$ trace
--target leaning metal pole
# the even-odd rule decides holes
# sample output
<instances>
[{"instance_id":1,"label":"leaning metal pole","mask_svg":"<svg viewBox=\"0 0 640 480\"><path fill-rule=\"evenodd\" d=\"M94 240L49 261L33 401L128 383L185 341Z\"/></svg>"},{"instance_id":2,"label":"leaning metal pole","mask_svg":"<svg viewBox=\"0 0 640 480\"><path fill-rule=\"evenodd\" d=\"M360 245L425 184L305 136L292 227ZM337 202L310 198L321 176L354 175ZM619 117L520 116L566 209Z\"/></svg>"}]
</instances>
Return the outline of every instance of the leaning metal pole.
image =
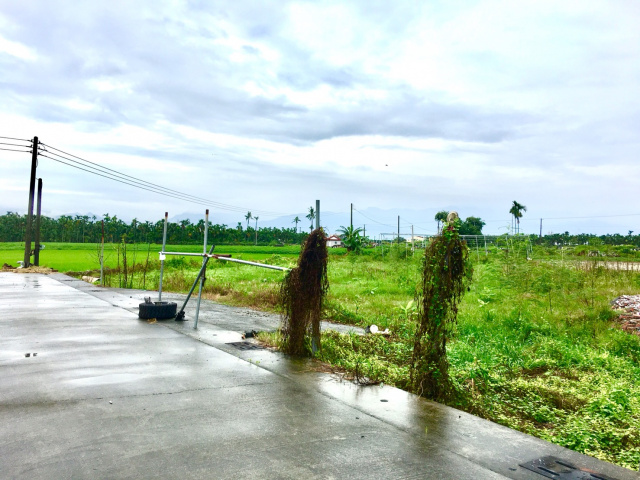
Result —
<instances>
[{"instance_id":1,"label":"leaning metal pole","mask_svg":"<svg viewBox=\"0 0 640 480\"><path fill-rule=\"evenodd\" d=\"M289 268L266 264L242 260L231 258L214 255L211 256L218 260L255 266L270 269L282 271L289 271Z\"/></svg>"},{"instance_id":2,"label":"leaning metal pole","mask_svg":"<svg viewBox=\"0 0 640 480\"><path fill-rule=\"evenodd\" d=\"M165 257L164 252L166 245L167 230L168 216L168 212L165 212L164 226L163 235L163 244L162 251L160 254L160 262L161 264L159 282L159 290L158 301L160 302L162 298L162 285L163 277L164 261Z\"/></svg>"},{"instance_id":3,"label":"leaning metal pole","mask_svg":"<svg viewBox=\"0 0 640 480\"><path fill-rule=\"evenodd\" d=\"M216 245L212 245L209 254L204 254L204 259L203 264L189 292L180 310L177 314L175 318L176 321L183 321L185 315L184 310L197 284L200 279L200 276L204 274L205 269L209 259L213 257L212 253Z\"/></svg>"},{"instance_id":4,"label":"leaning metal pole","mask_svg":"<svg viewBox=\"0 0 640 480\"><path fill-rule=\"evenodd\" d=\"M205 276L204 274L200 276L200 281L198 297L196 310L194 324L194 329L197 329L199 315L199 311L201 302L201 298L203 286L204 284ZM204 246L203 244L203 265L207 265L208 259L204 255L206 255L207 249L208 226L209 218L209 211L207 208L205 215Z\"/></svg>"},{"instance_id":5,"label":"leaning metal pole","mask_svg":"<svg viewBox=\"0 0 640 480\"><path fill-rule=\"evenodd\" d=\"M249 265L270 269L282 271L289 271L289 268L249 261L231 258L213 254L207 254L188 252L164 252L160 252L161 255L190 256L201 256L213 258L224 261Z\"/></svg>"}]
</instances>

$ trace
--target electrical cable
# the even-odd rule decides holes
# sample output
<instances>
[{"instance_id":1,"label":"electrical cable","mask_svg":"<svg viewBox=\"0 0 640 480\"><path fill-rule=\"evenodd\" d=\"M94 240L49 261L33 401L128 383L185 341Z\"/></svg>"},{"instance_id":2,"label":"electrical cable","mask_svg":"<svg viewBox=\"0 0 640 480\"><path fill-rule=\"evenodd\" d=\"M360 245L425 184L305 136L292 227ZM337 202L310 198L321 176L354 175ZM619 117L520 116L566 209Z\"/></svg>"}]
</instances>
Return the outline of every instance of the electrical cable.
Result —
<instances>
[{"instance_id":1,"label":"electrical cable","mask_svg":"<svg viewBox=\"0 0 640 480\"><path fill-rule=\"evenodd\" d=\"M542 217L543 220L555 220L578 219L602 218L625 217L636 216L640 216L640 212L635 214L626 214L608 215L586 216L564 217L553 217L545 218L547 217ZM531 219L532 221L537 219Z\"/></svg>"},{"instance_id":2,"label":"electrical cable","mask_svg":"<svg viewBox=\"0 0 640 480\"><path fill-rule=\"evenodd\" d=\"M47 144L40 142L43 148L38 150L46 152L60 158L56 159L46 155L42 155L53 160L88 172L142 189L169 196L190 202L218 208L222 210L237 212L241 213L248 210L252 210L265 216L281 216L291 215L286 213L252 209L221 203L204 198L191 195L146 181L100 165ZM81 168L70 164L58 159L62 159L81 165L88 168ZM144 187L138 184L143 181ZM61 153L57 153L50 150L54 150ZM72 157L78 160L75 160L67 157Z\"/></svg>"},{"instance_id":3,"label":"electrical cable","mask_svg":"<svg viewBox=\"0 0 640 480\"><path fill-rule=\"evenodd\" d=\"M81 165L88 168L90 170L84 170L89 172L94 173L94 170L99 172L107 176L106 178L116 177L120 177L120 179L128 181L130 185L141 186L161 194L168 193L179 195L183 199L189 201L202 202L206 202L206 199L202 199L173 190L163 188L152 183L138 180L134 177L130 177L119 173L111 173L99 170L95 167L91 167L74 160L55 153L44 150L49 154L57 156L61 159ZM40 155L53 159L41 153ZM112 171L111 169L105 169ZM115 180L117 178L111 178Z\"/></svg>"},{"instance_id":4,"label":"electrical cable","mask_svg":"<svg viewBox=\"0 0 640 480\"><path fill-rule=\"evenodd\" d=\"M27 150L21 150L5 148L0 147L0 150L11 151L25 153L31 153L31 151Z\"/></svg>"},{"instance_id":5,"label":"electrical cable","mask_svg":"<svg viewBox=\"0 0 640 480\"><path fill-rule=\"evenodd\" d=\"M102 166L98 164L67 153L45 144L44 146L64 153L70 157L72 157L95 166L89 168L97 168L104 171L113 172L113 174L124 178L134 180L137 182L144 182L144 184L152 185L161 189L186 196L201 201L208 201L207 199L190 195L152 183L145 180L122 173L110 168ZM72 159L48 150L43 150L51 154L75 163L80 163L77 161Z\"/></svg>"},{"instance_id":6,"label":"electrical cable","mask_svg":"<svg viewBox=\"0 0 640 480\"><path fill-rule=\"evenodd\" d=\"M28 143L32 143L32 140L30 139L22 139L11 137L0 136L1 139L8 139L12 140L28 142Z\"/></svg>"},{"instance_id":7,"label":"electrical cable","mask_svg":"<svg viewBox=\"0 0 640 480\"><path fill-rule=\"evenodd\" d=\"M172 194L159 192L148 188L143 187L139 185L133 184L120 179L101 174L97 172L80 167L46 155L42 154L40 155L44 157L48 158L56 162L64 164L77 169L85 171L101 177L109 179L114 181L132 186L144 190L163 195L176 198L181 200L185 200L185 199ZM207 204L193 201L190 203L199 203L203 205L207 206Z\"/></svg>"},{"instance_id":8,"label":"electrical cable","mask_svg":"<svg viewBox=\"0 0 640 480\"><path fill-rule=\"evenodd\" d=\"M357 208L353 207L353 210L357 212L361 215L377 224L385 226L394 227L394 225L389 224L385 224L376 220L375 220L361 212Z\"/></svg>"}]
</instances>

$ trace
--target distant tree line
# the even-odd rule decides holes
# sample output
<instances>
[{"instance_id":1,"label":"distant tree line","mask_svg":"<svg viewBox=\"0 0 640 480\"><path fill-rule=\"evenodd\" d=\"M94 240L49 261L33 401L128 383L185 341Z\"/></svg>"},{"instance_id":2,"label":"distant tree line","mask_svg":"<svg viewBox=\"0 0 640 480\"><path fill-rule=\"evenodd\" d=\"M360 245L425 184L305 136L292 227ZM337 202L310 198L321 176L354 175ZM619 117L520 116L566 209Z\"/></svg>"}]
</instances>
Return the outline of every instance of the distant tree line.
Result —
<instances>
[{"instance_id":1,"label":"distant tree line","mask_svg":"<svg viewBox=\"0 0 640 480\"><path fill-rule=\"evenodd\" d=\"M104 221L105 242L120 242L124 236L126 242L151 243L161 243L164 221L152 222L134 219L128 224L114 215L104 214L102 218L83 215L70 216L66 215L55 218L41 216L41 242L100 243ZM558 233L543 236L529 235L531 242L540 245L552 246L575 245L632 245L640 247L640 235L628 230L627 235L611 234L606 235ZM210 243L227 244L255 244L255 229L248 221L245 226L239 221L234 228L224 224L209 224L208 238ZM167 244L202 244L204 233L204 219L192 224L189 219L178 222L168 222ZM304 232L298 233L297 220L296 225L289 228L278 228L270 227L258 229L258 245L286 244L301 244L308 234ZM26 216L10 211L0 217L0 242L24 242L26 223ZM482 228L485 223L479 217L468 217L462 222L459 232L464 235L482 235ZM446 219L446 211L438 213L441 218Z\"/></svg>"},{"instance_id":2,"label":"distant tree line","mask_svg":"<svg viewBox=\"0 0 640 480\"><path fill-rule=\"evenodd\" d=\"M640 234L633 235L633 231L629 230L627 235L615 234L598 235L590 234L570 234L569 232L549 234L540 237L537 235L530 235L532 243L540 245L553 246L584 245L632 245L640 248Z\"/></svg>"},{"instance_id":3,"label":"distant tree line","mask_svg":"<svg viewBox=\"0 0 640 480\"><path fill-rule=\"evenodd\" d=\"M104 214L102 219L95 216L78 215L74 216L63 215L57 218L41 216L41 242L100 243L104 224L104 242L120 242L124 238L127 243L162 243L164 219L157 222L141 221L134 219L128 224L114 215ZM239 221L235 228L224 224L209 224L208 243L229 244L254 244L257 230L247 223L246 229ZM187 219L179 222L169 222L167 230L167 244L199 244L203 242L205 225L202 219L194 223ZM258 229L257 243L263 245L288 244L300 244L309 233L297 233L297 228L293 226L289 228L280 228L268 227ZM23 242L26 226L26 215L8 211L6 215L0 215L0 242Z\"/></svg>"}]
</instances>

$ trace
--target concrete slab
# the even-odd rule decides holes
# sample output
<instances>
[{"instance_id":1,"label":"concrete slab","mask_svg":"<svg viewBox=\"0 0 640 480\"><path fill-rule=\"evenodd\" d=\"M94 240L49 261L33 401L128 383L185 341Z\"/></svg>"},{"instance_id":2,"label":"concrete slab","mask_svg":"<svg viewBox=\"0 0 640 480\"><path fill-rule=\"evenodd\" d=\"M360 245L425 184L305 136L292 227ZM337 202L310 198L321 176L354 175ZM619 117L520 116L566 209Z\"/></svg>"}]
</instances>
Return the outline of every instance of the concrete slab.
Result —
<instances>
[{"instance_id":1,"label":"concrete slab","mask_svg":"<svg viewBox=\"0 0 640 480\"><path fill-rule=\"evenodd\" d=\"M232 307L205 300L201 303L198 325L205 323L214 324L217 328L240 333L251 330L262 331L274 331L279 327L280 321L279 315L240 307ZM143 302L145 297L152 297L153 302L158 299L158 292L154 291L111 288L105 288L87 283L81 280L74 279L62 274L55 274L53 277L90 295L108 302L137 314L139 303ZM321 325L321 330L333 330L344 333L351 332L363 334L364 330L358 327L323 321ZM193 327L195 315L197 289L185 309L186 315L184 325ZM176 302L179 310L187 295L163 292L162 300Z\"/></svg>"},{"instance_id":2,"label":"concrete slab","mask_svg":"<svg viewBox=\"0 0 640 480\"><path fill-rule=\"evenodd\" d=\"M310 371L308 361L292 359L271 350L238 350L227 343L239 340L240 333L227 326L249 325L241 310L227 310L231 319L217 325L210 319L202 323L196 332L188 323L140 321L131 310L139 301L127 292L95 291L61 275L52 276L0 273L0 298L6 314L0 318L0 456L3 478L323 478L544 479L518 465L545 455L554 455L618 479L638 479L638 474L565 449L390 387L363 387ZM223 317L226 310L211 309Z\"/></svg>"}]
</instances>

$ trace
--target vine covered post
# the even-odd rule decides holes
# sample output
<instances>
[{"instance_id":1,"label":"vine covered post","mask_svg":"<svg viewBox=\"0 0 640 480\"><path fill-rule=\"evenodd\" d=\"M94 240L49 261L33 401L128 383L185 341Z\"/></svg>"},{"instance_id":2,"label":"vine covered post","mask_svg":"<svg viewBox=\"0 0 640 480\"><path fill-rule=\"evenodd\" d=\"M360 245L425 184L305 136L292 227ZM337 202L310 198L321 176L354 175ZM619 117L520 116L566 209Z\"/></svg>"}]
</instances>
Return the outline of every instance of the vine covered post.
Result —
<instances>
[{"instance_id":1,"label":"vine covered post","mask_svg":"<svg viewBox=\"0 0 640 480\"><path fill-rule=\"evenodd\" d=\"M283 350L288 353L295 355L303 355L320 348L320 320L324 299L329 287L327 272L328 253L326 243L326 237L322 228L317 228L311 232L304 245L298 260L297 266L288 272L281 285L280 292L280 303L282 310L282 330Z\"/></svg>"},{"instance_id":2,"label":"vine covered post","mask_svg":"<svg viewBox=\"0 0 640 480\"><path fill-rule=\"evenodd\" d=\"M441 234L434 238L426 248L422 266L422 283L419 287L416 296L418 308L417 325L412 360L410 381L414 391L420 395L436 400L446 398L452 390L448 372L448 362L446 354L446 345L452 333L452 328L457 319L458 305L472 276L472 268L468 258L468 248L465 241L461 240L458 231L461 223L456 212L451 212L443 225Z\"/></svg>"}]
</instances>

